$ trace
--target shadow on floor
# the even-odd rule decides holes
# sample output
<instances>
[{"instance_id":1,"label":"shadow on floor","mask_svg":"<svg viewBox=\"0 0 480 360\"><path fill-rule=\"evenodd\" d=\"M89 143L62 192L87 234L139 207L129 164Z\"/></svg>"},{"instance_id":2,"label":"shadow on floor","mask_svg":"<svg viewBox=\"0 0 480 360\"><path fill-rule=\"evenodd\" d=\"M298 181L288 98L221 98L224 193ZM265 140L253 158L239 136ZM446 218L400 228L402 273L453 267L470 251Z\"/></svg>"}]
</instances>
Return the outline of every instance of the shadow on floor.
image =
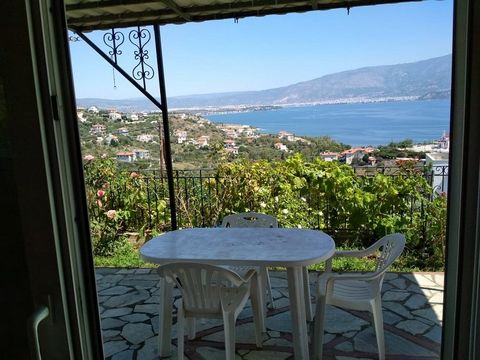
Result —
<instances>
[{"instance_id":1,"label":"shadow on floor","mask_svg":"<svg viewBox=\"0 0 480 360\"><path fill-rule=\"evenodd\" d=\"M158 359L157 348L159 295L158 278L155 269L124 269L98 268L96 271L105 359L118 360L139 359L143 360ZM427 360L440 358L440 352L443 300L443 273L387 273L382 290L382 298L387 359ZM256 349L251 309L248 305L239 317L236 328L236 339L237 359L251 360L256 359L293 359L293 349L286 272L270 272L276 309L269 311L266 323L267 331L264 335L263 350ZM377 359L376 341L368 312L349 311L327 305L324 342L324 359ZM197 322L197 339L186 342L185 354L187 359L224 359L223 342L223 327L221 321L206 320ZM315 272L310 272L310 278L313 296L316 276ZM176 325L172 329L173 344L176 344ZM171 359L176 359L176 347L172 345L173 351ZM175 290L175 299L178 304L179 292ZM173 315L174 324L177 318Z\"/></svg>"}]
</instances>

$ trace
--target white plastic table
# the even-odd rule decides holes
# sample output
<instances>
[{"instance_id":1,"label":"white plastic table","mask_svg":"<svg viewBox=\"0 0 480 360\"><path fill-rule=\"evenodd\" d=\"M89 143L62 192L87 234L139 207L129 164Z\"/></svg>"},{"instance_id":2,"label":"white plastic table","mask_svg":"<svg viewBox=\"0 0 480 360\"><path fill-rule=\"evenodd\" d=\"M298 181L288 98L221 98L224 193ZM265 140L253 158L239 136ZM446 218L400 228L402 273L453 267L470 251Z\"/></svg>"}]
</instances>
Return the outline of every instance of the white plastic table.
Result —
<instances>
[{"instance_id":1,"label":"white plastic table","mask_svg":"<svg viewBox=\"0 0 480 360\"><path fill-rule=\"evenodd\" d=\"M287 276L291 313L295 359L309 359L307 323L307 313L311 315L311 307L309 295L309 286L302 270L308 265L324 261L331 257L335 250L335 243L331 237L321 231L302 229L270 228L194 228L173 231L154 238L145 243L140 250L141 258L148 262L162 264L177 261L183 261L221 265L270 266L281 266L287 268ZM159 354L162 358L171 355L172 286L161 278L160 283L161 292L160 303Z\"/></svg>"}]
</instances>

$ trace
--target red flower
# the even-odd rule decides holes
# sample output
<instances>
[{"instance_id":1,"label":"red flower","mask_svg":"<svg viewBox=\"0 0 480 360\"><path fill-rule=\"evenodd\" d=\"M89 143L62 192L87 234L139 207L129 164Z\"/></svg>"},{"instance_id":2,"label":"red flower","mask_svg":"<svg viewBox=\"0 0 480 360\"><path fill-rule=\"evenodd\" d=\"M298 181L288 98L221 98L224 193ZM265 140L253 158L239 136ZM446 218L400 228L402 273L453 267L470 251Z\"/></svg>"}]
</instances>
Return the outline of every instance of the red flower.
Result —
<instances>
[{"instance_id":1,"label":"red flower","mask_svg":"<svg viewBox=\"0 0 480 360\"><path fill-rule=\"evenodd\" d=\"M131 178L139 177L139 174L135 172L132 172L130 175Z\"/></svg>"},{"instance_id":2,"label":"red flower","mask_svg":"<svg viewBox=\"0 0 480 360\"><path fill-rule=\"evenodd\" d=\"M97 196L100 198L102 198L105 194L106 193L102 190L98 190L97 192Z\"/></svg>"}]
</instances>

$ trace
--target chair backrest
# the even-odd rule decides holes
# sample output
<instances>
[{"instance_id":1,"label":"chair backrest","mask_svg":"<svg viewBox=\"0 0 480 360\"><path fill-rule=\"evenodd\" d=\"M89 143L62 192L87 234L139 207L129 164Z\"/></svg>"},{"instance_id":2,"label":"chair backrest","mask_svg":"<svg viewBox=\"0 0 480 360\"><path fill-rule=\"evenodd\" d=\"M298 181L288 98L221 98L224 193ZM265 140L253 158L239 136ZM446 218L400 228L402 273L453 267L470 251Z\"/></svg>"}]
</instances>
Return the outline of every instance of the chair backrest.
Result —
<instances>
[{"instance_id":1,"label":"chair backrest","mask_svg":"<svg viewBox=\"0 0 480 360\"><path fill-rule=\"evenodd\" d=\"M247 282L234 272L226 268L205 264L182 262L176 262L160 266L158 269L160 276L171 282L175 283L180 290L182 297L184 309L189 312L210 314L221 312L221 302L226 296L231 295L231 292L246 287Z\"/></svg>"},{"instance_id":2,"label":"chair backrest","mask_svg":"<svg viewBox=\"0 0 480 360\"><path fill-rule=\"evenodd\" d=\"M405 246L406 241L404 235L399 233L393 233L395 234L390 234L383 237L370 247L373 250L379 250L380 254L377 259L375 274L384 274L389 267L401 254Z\"/></svg>"},{"instance_id":3,"label":"chair backrest","mask_svg":"<svg viewBox=\"0 0 480 360\"><path fill-rule=\"evenodd\" d=\"M243 213L232 214L224 217L221 226L224 227L240 228L245 227L268 228L278 228L278 222L276 218L272 216L264 214L252 212L247 212Z\"/></svg>"}]
</instances>

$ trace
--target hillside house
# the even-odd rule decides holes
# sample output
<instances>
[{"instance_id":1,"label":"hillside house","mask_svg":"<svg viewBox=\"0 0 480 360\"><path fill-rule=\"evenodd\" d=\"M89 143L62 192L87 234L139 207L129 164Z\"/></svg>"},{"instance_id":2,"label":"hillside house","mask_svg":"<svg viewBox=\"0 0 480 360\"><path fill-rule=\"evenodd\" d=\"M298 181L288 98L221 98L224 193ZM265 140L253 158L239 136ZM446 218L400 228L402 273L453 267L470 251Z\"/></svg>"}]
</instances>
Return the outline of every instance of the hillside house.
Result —
<instances>
[{"instance_id":1,"label":"hillside house","mask_svg":"<svg viewBox=\"0 0 480 360\"><path fill-rule=\"evenodd\" d=\"M196 142L197 142L197 146L202 147L207 147L209 145L209 141L210 137L205 135L199 137Z\"/></svg>"},{"instance_id":2,"label":"hillside house","mask_svg":"<svg viewBox=\"0 0 480 360\"><path fill-rule=\"evenodd\" d=\"M187 131L183 130L177 130L175 131L175 135L177 138L177 143L180 144L181 144L187 141Z\"/></svg>"},{"instance_id":3,"label":"hillside house","mask_svg":"<svg viewBox=\"0 0 480 360\"><path fill-rule=\"evenodd\" d=\"M132 162L136 160L135 155L135 153L131 152L118 152L116 155L116 159L117 161L128 162Z\"/></svg>"},{"instance_id":4,"label":"hillside house","mask_svg":"<svg viewBox=\"0 0 480 360\"><path fill-rule=\"evenodd\" d=\"M106 126L102 124L94 124L90 129L90 133L98 135L104 135L106 132Z\"/></svg>"},{"instance_id":5,"label":"hillside house","mask_svg":"<svg viewBox=\"0 0 480 360\"><path fill-rule=\"evenodd\" d=\"M236 145L235 141L231 139L226 139L228 140L224 140L224 148L226 148L227 149L236 147Z\"/></svg>"},{"instance_id":6,"label":"hillside house","mask_svg":"<svg viewBox=\"0 0 480 360\"><path fill-rule=\"evenodd\" d=\"M77 120L82 123L86 122L87 120L84 116L84 112L82 111L77 111Z\"/></svg>"},{"instance_id":7,"label":"hillside house","mask_svg":"<svg viewBox=\"0 0 480 360\"><path fill-rule=\"evenodd\" d=\"M319 154L320 158L325 161L334 161L339 160L340 156L340 153L334 152L323 152Z\"/></svg>"},{"instance_id":8,"label":"hillside house","mask_svg":"<svg viewBox=\"0 0 480 360\"><path fill-rule=\"evenodd\" d=\"M120 127L117 131L117 134L122 135L128 135L129 133L129 132L128 128L124 127L121 128Z\"/></svg>"},{"instance_id":9,"label":"hillside house","mask_svg":"<svg viewBox=\"0 0 480 360\"><path fill-rule=\"evenodd\" d=\"M97 114L99 113L99 111L97 107L93 106L92 106L90 107L89 107L87 111L90 113Z\"/></svg>"},{"instance_id":10,"label":"hillside house","mask_svg":"<svg viewBox=\"0 0 480 360\"><path fill-rule=\"evenodd\" d=\"M233 129L222 129L227 137L232 138L237 138L238 136L237 131Z\"/></svg>"},{"instance_id":11,"label":"hillside house","mask_svg":"<svg viewBox=\"0 0 480 360\"><path fill-rule=\"evenodd\" d=\"M246 137L250 138L255 136L255 130L253 128L249 127L245 127L242 134L243 135Z\"/></svg>"},{"instance_id":12,"label":"hillside house","mask_svg":"<svg viewBox=\"0 0 480 360\"><path fill-rule=\"evenodd\" d=\"M138 121L140 119L138 115L139 114L133 113L129 113L131 114L128 114L127 118L132 121Z\"/></svg>"},{"instance_id":13,"label":"hillside house","mask_svg":"<svg viewBox=\"0 0 480 360\"><path fill-rule=\"evenodd\" d=\"M282 151L287 152L289 151L288 147L284 144L280 142L278 142L274 144L275 149Z\"/></svg>"},{"instance_id":14,"label":"hillside house","mask_svg":"<svg viewBox=\"0 0 480 360\"><path fill-rule=\"evenodd\" d=\"M278 138L281 139L286 139L288 141L292 142L296 140L295 135L291 133L286 131L280 131L278 134Z\"/></svg>"},{"instance_id":15,"label":"hillside house","mask_svg":"<svg viewBox=\"0 0 480 360\"><path fill-rule=\"evenodd\" d=\"M239 151L239 147L237 146L233 146L231 147L225 148L225 150L229 153L234 155L238 155Z\"/></svg>"},{"instance_id":16,"label":"hillside house","mask_svg":"<svg viewBox=\"0 0 480 360\"><path fill-rule=\"evenodd\" d=\"M145 143L153 141L154 137L154 135L150 134L141 134L136 137L136 140L141 142L145 142Z\"/></svg>"},{"instance_id":17,"label":"hillside house","mask_svg":"<svg viewBox=\"0 0 480 360\"><path fill-rule=\"evenodd\" d=\"M426 153L425 161L425 165L431 167L432 187L436 193L446 193L448 188L448 176L449 156L449 152L435 152L433 153Z\"/></svg>"},{"instance_id":18,"label":"hillside house","mask_svg":"<svg viewBox=\"0 0 480 360\"><path fill-rule=\"evenodd\" d=\"M375 150L373 147L355 147L350 149L346 150L341 153L341 157L345 162L347 164L351 164L355 160L361 160L366 155L370 156Z\"/></svg>"},{"instance_id":19,"label":"hillside house","mask_svg":"<svg viewBox=\"0 0 480 360\"><path fill-rule=\"evenodd\" d=\"M110 134L106 136L104 140L107 145L112 145L112 141L114 143L118 143L118 137L112 134Z\"/></svg>"},{"instance_id":20,"label":"hillside house","mask_svg":"<svg viewBox=\"0 0 480 360\"><path fill-rule=\"evenodd\" d=\"M437 145L437 146L440 151L438 152L447 152L449 151L450 143L450 138L449 134L444 132L441 138L438 140Z\"/></svg>"},{"instance_id":21,"label":"hillside house","mask_svg":"<svg viewBox=\"0 0 480 360\"><path fill-rule=\"evenodd\" d=\"M150 152L149 150L141 149L136 149L133 151L136 160L143 160L150 159Z\"/></svg>"},{"instance_id":22,"label":"hillside house","mask_svg":"<svg viewBox=\"0 0 480 360\"><path fill-rule=\"evenodd\" d=\"M114 121L120 121L122 118L122 114L118 112L114 111L110 111L109 114L109 120Z\"/></svg>"}]
</instances>

